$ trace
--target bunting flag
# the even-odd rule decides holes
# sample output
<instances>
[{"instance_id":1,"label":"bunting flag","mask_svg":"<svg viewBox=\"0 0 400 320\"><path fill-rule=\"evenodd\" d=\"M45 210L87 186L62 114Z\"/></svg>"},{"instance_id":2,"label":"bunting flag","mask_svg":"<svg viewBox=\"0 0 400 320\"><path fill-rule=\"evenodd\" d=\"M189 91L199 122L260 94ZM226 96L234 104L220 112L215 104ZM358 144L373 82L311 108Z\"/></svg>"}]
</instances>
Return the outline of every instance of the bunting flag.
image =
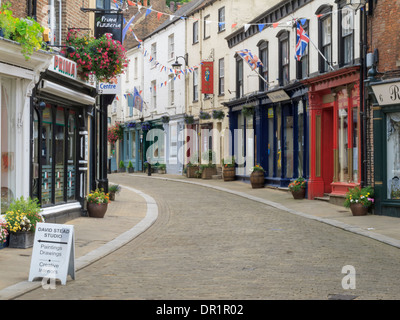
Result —
<instances>
[{"instance_id":1,"label":"bunting flag","mask_svg":"<svg viewBox=\"0 0 400 320\"><path fill-rule=\"evenodd\" d=\"M128 31L130 26L134 20L136 16L137 15L133 15L133 16L125 26L123 29L122 34L122 42L123 42L127 32Z\"/></svg>"},{"instance_id":2,"label":"bunting flag","mask_svg":"<svg viewBox=\"0 0 400 320\"><path fill-rule=\"evenodd\" d=\"M146 11L145 16L146 17L150 14L152 10L150 6Z\"/></svg>"},{"instance_id":3,"label":"bunting flag","mask_svg":"<svg viewBox=\"0 0 400 320\"><path fill-rule=\"evenodd\" d=\"M297 31L296 49L295 59L298 61L300 61L305 51L310 40L309 37L298 21L297 22Z\"/></svg>"}]
</instances>

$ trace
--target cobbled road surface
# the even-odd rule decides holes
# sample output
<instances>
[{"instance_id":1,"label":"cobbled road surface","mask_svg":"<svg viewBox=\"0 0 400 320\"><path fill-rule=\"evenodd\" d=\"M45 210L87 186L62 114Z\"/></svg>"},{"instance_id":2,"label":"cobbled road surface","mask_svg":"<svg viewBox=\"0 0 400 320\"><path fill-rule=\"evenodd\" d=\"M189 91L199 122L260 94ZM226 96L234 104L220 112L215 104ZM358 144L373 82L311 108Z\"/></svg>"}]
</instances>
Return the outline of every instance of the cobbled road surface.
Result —
<instances>
[{"instance_id":1,"label":"cobbled road surface","mask_svg":"<svg viewBox=\"0 0 400 320\"><path fill-rule=\"evenodd\" d=\"M400 279L399 272L400 250L389 245L324 224L298 216L234 195L190 184L124 175L120 175L115 182L141 190L154 198L159 206L159 216L156 222L144 233L120 249L77 273L74 281L68 281L66 286L58 285L55 290L38 289L23 295L18 299L109 299L184 300L188 299L273 300L279 299L288 300L331 299L335 297L361 299L400 299ZM342 272L342 268L349 265L355 268L355 289L343 289L341 280L348 275Z\"/></svg>"}]
</instances>

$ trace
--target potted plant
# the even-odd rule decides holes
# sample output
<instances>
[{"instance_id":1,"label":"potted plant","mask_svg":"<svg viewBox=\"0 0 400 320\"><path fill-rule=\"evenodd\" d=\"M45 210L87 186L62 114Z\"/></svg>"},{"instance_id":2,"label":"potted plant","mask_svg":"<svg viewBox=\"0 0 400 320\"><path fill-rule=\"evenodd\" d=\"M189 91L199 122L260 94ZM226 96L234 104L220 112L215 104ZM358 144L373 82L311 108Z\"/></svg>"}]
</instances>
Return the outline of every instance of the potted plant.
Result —
<instances>
[{"instance_id":1,"label":"potted plant","mask_svg":"<svg viewBox=\"0 0 400 320\"><path fill-rule=\"evenodd\" d=\"M300 177L296 179L291 183L290 183L288 187L291 192L294 199L302 199L305 197L306 183L305 179L302 177Z\"/></svg>"},{"instance_id":2,"label":"potted plant","mask_svg":"<svg viewBox=\"0 0 400 320\"><path fill-rule=\"evenodd\" d=\"M123 160L122 159L119 163L119 172L126 172L125 165Z\"/></svg>"},{"instance_id":3,"label":"potted plant","mask_svg":"<svg viewBox=\"0 0 400 320\"><path fill-rule=\"evenodd\" d=\"M193 124L194 122L194 116L192 115L186 115L185 113L184 118L185 125L186 124Z\"/></svg>"},{"instance_id":4,"label":"potted plant","mask_svg":"<svg viewBox=\"0 0 400 320\"><path fill-rule=\"evenodd\" d=\"M223 177L224 181L231 181L235 180L235 159L233 155L231 158L222 160L223 169L222 174L223 172Z\"/></svg>"},{"instance_id":5,"label":"potted plant","mask_svg":"<svg viewBox=\"0 0 400 320\"><path fill-rule=\"evenodd\" d=\"M352 212L353 216L357 216L366 215L370 206L374 203L373 192L373 187L369 186L362 188L358 186L353 188L349 188L347 193L346 193L344 205L346 208L350 208L351 212Z\"/></svg>"},{"instance_id":6,"label":"potted plant","mask_svg":"<svg viewBox=\"0 0 400 320\"><path fill-rule=\"evenodd\" d=\"M5 219L7 222L7 229L10 234L9 247L12 248L28 248L33 246L34 235L36 228L37 222L44 222L44 218L41 214L41 208L37 199L34 199L22 197L18 199L14 199L5 215Z\"/></svg>"},{"instance_id":7,"label":"potted plant","mask_svg":"<svg viewBox=\"0 0 400 320\"><path fill-rule=\"evenodd\" d=\"M120 185L116 184L113 184L109 186L109 197L110 201L114 201L115 199L115 195L120 192L121 188Z\"/></svg>"},{"instance_id":8,"label":"potted plant","mask_svg":"<svg viewBox=\"0 0 400 320\"><path fill-rule=\"evenodd\" d=\"M254 107L252 106L243 106L243 107L241 112L244 117L246 117L253 116L254 112Z\"/></svg>"},{"instance_id":9,"label":"potted plant","mask_svg":"<svg viewBox=\"0 0 400 320\"><path fill-rule=\"evenodd\" d=\"M166 172L166 164L159 164L158 169L158 173L163 174L167 173Z\"/></svg>"},{"instance_id":10,"label":"potted plant","mask_svg":"<svg viewBox=\"0 0 400 320\"><path fill-rule=\"evenodd\" d=\"M133 162L129 161L128 165L127 169L128 167L128 172L131 173L135 172L134 171L134 168L132 163Z\"/></svg>"},{"instance_id":11,"label":"potted plant","mask_svg":"<svg viewBox=\"0 0 400 320\"><path fill-rule=\"evenodd\" d=\"M256 165L250 169L251 174L250 175L250 180L252 188L263 188L265 184L264 174L265 170L258 164Z\"/></svg>"},{"instance_id":12,"label":"potted plant","mask_svg":"<svg viewBox=\"0 0 400 320\"><path fill-rule=\"evenodd\" d=\"M200 111L199 115L199 119L206 120L211 119L211 115L208 112Z\"/></svg>"},{"instance_id":13,"label":"potted plant","mask_svg":"<svg viewBox=\"0 0 400 320\"><path fill-rule=\"evenodd\" d=\"M0 219L0 249L1 249L8 246L9 233L7 229L7 222L3 217L1 214Z\"/></svg>"},{"instance_id":14,"label":"potted plant","mask_svg":"<svg viewBox=\"0 0 400 320\"><path fill-rule=\"evenodd\" d=\"M110 202L109 195L109 194L104 192L104 189L100 188L102 189L97 188L95 191L93 191L86 196L87 204L87 208L89 217L102 218L103 218L106 212L108 207L108 203Z\"/></svg>"},{"instance_id":15,"label":"potted plant","mask_svg":"<svg viewBox=\"0 0 400 320\"><path fill-rule=\"evenodd\" d=\"M18 42L21 46L21 52L27 61L30 59L30 55L36 50L42 49L43 40L43 36L44 28L40 24L30 17L26 18L21 18L13 17L13 12L9 8L11 4L10 3L6 3L0 6L0 27L2 34L2 36L11 40Z\"/></svg>"},{"instance_id":16,"label":"potted plant","mask_svg":"<svg viewBox=\"0 0 400 320\"><path fill-rule=\"evenodd\" d=\"M189 161L186 167L186 174L187 178L195 178L196 176L196 171L199 171L199 167L198 165L193 163Z\"/></svg>"}]
</instances>

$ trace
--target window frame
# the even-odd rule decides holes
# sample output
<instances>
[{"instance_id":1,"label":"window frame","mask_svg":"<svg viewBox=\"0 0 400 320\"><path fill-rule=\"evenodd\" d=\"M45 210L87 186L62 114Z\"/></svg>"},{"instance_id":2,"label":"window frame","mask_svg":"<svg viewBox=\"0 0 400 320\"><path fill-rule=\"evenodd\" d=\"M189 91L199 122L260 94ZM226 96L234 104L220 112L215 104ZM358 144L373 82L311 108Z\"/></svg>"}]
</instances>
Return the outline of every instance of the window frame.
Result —
<instances>
[{"instance_id":1,"label":"window frame","mask_svg":"<svg viewBox=\"0 0 400 320\"><path fill-rule=\"evenodd\" d=\"M222 32L226 30L225 25L225 7L220 7L222 8L218 9L218 32ZM220 14L223 13L223 15Z\"/></svg>"},{"instance_id":2,"label":"window frame","mask_svg":"<svg viewBox=\"0 0 400 320\"><path fill-rule=\"evenodd\" d=\"M332 64L332 50L333 46L332 27L332 7L327 5L323 5L317 10L316 15L323 15L318 18L318 47L320 51L328 60L329 63L326 62L324 58L320 54L319 57L318 64L319 68L319 72L322 73L329 71L330 66L328 66ZM329 45L327 45L322 43L323 39L323 23L328 19L331 21L330 26L330 41ZM328 46L330 47L330 53L329 51L330 59L326 57L325 50Z\"/></svg>"},{"instance_id":3,"label":"window frame","mask_svg":"<svg viewBox=\"0 0 400 320\"><path fill-rule=\"evenodd\" d=\"M261 79L260 78L259 85L259 89L261 92L269 90L268 89L268 83L269 79L268 78L269 74L268 70L269 54L269 45L268 41L260 41L257 46L258 46L259 50L259 58L263 65L259 67L259 73L266 81L266 82ZM264 51L266 54L266 61L263 61L264 56L263 55Z\"/></svg>"},{"instance_id":4,"label":"window frame","mask_svg":"<svg viewBox=\"0 0 400 320\"><path fill-rule=\"evenodd\" d=\"M199 69L197 68L196 67L193 71L193 101L198 101L199 99L199 81L198 77L199 71L198 73Z\"/></svg>"},{"instance_id":5,"label":"window frame","mask_svg":"<svg viewBox=\"0 0 400 320\"><path fill-rule=\"evenodd\" d=\"M219 96L221 96L225 94L225 62L224 58L220 58L218 61L218 73L219 71L218 78L218 92ZM221 68L222 65L222 70Z\"/></svg>"},{"instance_id":6,"label":"window frame","mask_svg":"<svg viewBox=\"0 0 400 320\"><path fill-rule=\"evenodd\" d=\"M279 84L280 86L284 86L290 83L290 32L286 30L283 30L277 34L278 42L278 56L279 80ZM283 63L283 46L286 45L287 47L287 62ZM286 70L287 68L287 82L284 81L284 69Z\"/></svg>"},{"instance_id":7,"label":"window frame","mask_svg":"<svg viewBox=\"0 0 400 320\"><path fill-rule=\"evenodd\" d=\"M204 17L203 28L203 39L207 39L210 38L210 20L207 20L210 18L210 14L208 14L208 15Z\"/></svg>"},{"instance_id":8,"label":"window frame","mask_svg":"<svg viewBox=\"0 0 400 320\"><path fill-rule=\"evenodd\" d=\"M192 35L193 39L191 40L193 40L192 44L195 44L199 42L199 25L198 21L194 21L196 22L193 22L193 26Z\"/></svg>"},{"instance_id":9,"label":"window frame","mask_svg":"<svg viewBox=\"0 0 400 320\"><path fill-rule=\"evenodd\" d=\"M339 67L349 65L354 63L355 42L354 29L354 23L355 19L354 12L350 9L346 7L345 2L341 2L339 5L340 10L338 16L338 45ZM343 13L343 9L348 9L348 14L352 14L353 28L349 28L350 32L344 35L343 32L343 20L344 18ZM345 61L346 53L345 39L351 39L351 57L349 61Z\"/></svg>"},{"instance_id":10,"label":"window frame","mask_svg":"<svg viewBox=\"0 0 400 320\"><path fill-rule=\"evenodd\" d=\"M237 54L236 61L236 67L235 65L236 73L235 79L236 87L236 98L240 98L241 97L244 95L244 78L243 71L244 73L243 64L243 59L238 55ZM241 74L241 79L240 77Z\"/></svg>"}]
</instances>

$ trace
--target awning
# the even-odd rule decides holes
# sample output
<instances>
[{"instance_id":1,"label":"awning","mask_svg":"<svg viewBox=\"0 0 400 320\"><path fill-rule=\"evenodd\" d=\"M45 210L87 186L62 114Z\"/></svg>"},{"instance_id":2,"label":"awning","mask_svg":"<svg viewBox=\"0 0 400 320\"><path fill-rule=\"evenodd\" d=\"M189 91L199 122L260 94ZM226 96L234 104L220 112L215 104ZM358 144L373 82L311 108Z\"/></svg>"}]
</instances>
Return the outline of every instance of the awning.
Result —
<instances>
[{"instance_id":1,"label":"awning","mask_svg":"<svg viewBox=\"0 0 400 320\"><path fill-rule=\"evenodd\" d=\"M77 91L75 91L63 86L47 80L42 80L38 89L42 92L44 92L52 94L72 101L85 105L94 105L96 100L92 97L90 96Z\"/></svg>"}]
</instances>

